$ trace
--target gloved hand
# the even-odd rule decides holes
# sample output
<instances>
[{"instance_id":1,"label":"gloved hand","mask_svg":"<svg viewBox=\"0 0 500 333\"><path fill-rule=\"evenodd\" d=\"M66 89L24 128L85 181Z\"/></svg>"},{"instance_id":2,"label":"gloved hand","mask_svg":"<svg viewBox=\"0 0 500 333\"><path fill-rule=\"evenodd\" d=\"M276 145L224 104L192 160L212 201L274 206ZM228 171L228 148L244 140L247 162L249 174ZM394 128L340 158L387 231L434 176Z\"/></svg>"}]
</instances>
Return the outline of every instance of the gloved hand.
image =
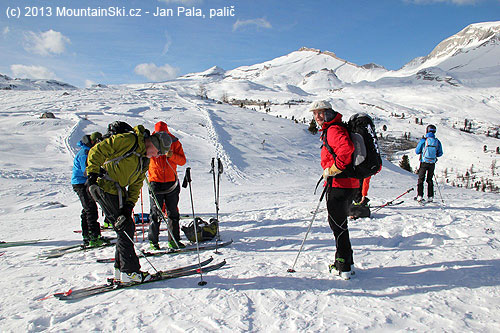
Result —
<instances>
[{"instance_id":1,"label":"gloved hand","mask_svg":"<svg viewBox=\"0 0 500 333\"><path fill-rule=\"evenodd\" d=\"M165 156L168 158L172 157L173 155L173 151L171 150L169 150L166 154Z\"/></svg>"},{"instance_id":2,"label":"gloved hand","mask_svg":"<svg viewBox=\"0 0 500 333\"><path fill-rule=\"evenodd\" d=\"M132 203L127 201L122 208L120 212L120 215L123 215L130 218L132 215L133 210L135 206L136 205Z\"/></svg>"},{"instance_id":3,"label":"gloved hand","mask_svg":"<svg viewBox=\"0 0 500 333\"><path fill-rule=\"evenodd\" d=\"M135 205L134 204L130 202L126 202L120 211L120 215L117 218L115 222L114 227L117 231L121 231L125 230L130 223L133 223L132 216L132 212Z\"/></svg>"},{"instance_id":4,"label":"gloved hand","mask_svg":"<svg viewBox=\"0 0 500 333\"><path fill-rule=\"evenodd\" d=\"M330 176L334 176L342 172L342 170L338 169L335 165L334 163L331 167L327 168L325 168L323 174L323 178L326 179Z\"/></svg>"},{"instance_id":5,"label":"gloved hand","mask_svg":"<svg viewBox=\"0 0 500 333\"><path fill-rule=\"evenodd\" d=\"M99 176L99 174L93 173L89 173L88 176L87 180L85 184L88 187L92 186L90 185L95 185L97 184L97 180Z\"/></svg>"}]
</instances>

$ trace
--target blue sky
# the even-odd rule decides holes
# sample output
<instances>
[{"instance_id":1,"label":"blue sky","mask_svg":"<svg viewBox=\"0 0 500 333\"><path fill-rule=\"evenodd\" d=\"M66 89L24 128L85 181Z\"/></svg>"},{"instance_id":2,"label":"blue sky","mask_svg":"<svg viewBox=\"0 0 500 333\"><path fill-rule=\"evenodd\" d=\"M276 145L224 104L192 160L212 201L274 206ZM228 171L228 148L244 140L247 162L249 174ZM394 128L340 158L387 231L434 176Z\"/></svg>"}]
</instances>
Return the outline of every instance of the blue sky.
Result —
<instances>
[{"instance_id":1,"label":"blue sky","mask_svg":"<svg viewBox=\"0 0 500 333\"><path fill-rule=\"evenodd\" d=\"M131 0L2 0L0 7L0 72L12 77L53 78L81 87L94 83L112 84L163 81L183 74L202 71L216 65L226 70L262 62L287 54L304 46L334 52L341 58L360 65L373 62L390 69L398 69L413 58L426 55L441 41L473 23L500 20L500 0L319 0ZM126 11L140 9L142 17L57 17L57 7L93 9L115 7ZM174 15L170 17L153 16L157 7L172 10ZM24 16L32 6L38 7L37 16ZM226 15L210 18L210 8ZM19 6L20 18L8 17L8 14L16 14ZM201 12L206 17L185 16ZM187 9L178 16L178 6Z\"/></svg>"}]
</instances>

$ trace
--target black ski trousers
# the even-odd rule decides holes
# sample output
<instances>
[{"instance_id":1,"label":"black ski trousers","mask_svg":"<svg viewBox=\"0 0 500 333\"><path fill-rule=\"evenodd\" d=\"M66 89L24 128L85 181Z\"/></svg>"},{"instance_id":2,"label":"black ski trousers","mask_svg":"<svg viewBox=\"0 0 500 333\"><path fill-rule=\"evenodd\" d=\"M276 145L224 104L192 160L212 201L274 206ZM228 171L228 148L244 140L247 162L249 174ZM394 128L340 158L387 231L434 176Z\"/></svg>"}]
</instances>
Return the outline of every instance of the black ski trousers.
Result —
<instances>
[{"instance_id":1,"label":"black ski trousers","mask_svg":"<svg viewBox=\"0 0 500 333\"><path fill-rule=\"evenodd\" d=\"M125 273L140 272L140 266L139 259L136 255L133 242L135 230L135 224L131 216L127 216L127 219L124 230L117 232L117 238L115 254L115 262L114 267ZM120 204L118 195L114 195L103 191L104 199L103 197L104 202L99 202L99 203L105 214L114 224L117 218L121 213ZM122 201L126 201L124 197Z\"/></svg>"},{"instance_id":2,"label":"black ski trousers","mask_svg":"<svg viewBox=\"0 0 500 333\"><path fill-rule=\"evenodd\" d=\"M327 193L326 197L327 201L328 217L328 221L335 238L336 243L335 264L336 268L340 271L350 271L353 263L353 253L350 240L348 228L348 209L357 190L358 189L340 188L336 188L332 187Z\"/></svg>"},{"instance_id":3,"label":"black ski trousers","mask_svg":"<svg viewBox=\"0 0 500 333\"><path fill-rule=\"evenodd\" d=\"M433 183L433 179L435 167L435 163L431 163L421 162L418 173L417 195L423 197L424 189L424 182L426 179L427 185L427 197L434 197Z\"/></svg>"},{"instance_id":4,"label":"black ski trousers","mask_svg":"<svg viewBox=\"0 0 500 333\"><path fill-rule=\"evenodd\" d=\"M90 237L97 237L101 235L100 230L100 226L98 222L98 213L97 204L91 196L85 184L73 184L72 186L79 198L83 208L81 212L81 220L82 236L86 239Z\"/></svg>"},{"instance_id":5,"label":"black ski trousers","mask_svg":"<svg viewBox=\"0 0 500 333\"><path fill-rule=\"evenodd\" d=\"M149 227L148 236L149 241L155 244L157 244L159 240L159 236L160 224L163 219L161 216L162 213L161 208L165 205L168 218L168 227L172 232L176 241L180 241L180 228L179 223L180 215L178 210L178 206L180 191L180 184L174 181L172 182L151 182L151 187L160 207L157 207L155 202L150 192L150 209L151 223ZM169 232L168 237L169 242L173 240Z\"/></svg>"}]
</instances>

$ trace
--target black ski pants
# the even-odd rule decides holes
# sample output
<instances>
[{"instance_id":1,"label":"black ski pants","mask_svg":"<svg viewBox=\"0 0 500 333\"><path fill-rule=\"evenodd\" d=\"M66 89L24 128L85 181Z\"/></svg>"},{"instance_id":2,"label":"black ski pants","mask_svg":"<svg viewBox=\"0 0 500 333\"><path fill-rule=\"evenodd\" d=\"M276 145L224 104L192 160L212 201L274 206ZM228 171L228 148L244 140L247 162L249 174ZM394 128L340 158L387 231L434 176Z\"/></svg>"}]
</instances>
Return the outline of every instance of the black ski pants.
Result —
<instances>
[{"instance_id":1,"label":"black ski pants","mask_svg":"<svg viewBox=\"0 0 500 333\"><path fill-rule=\"evenodd\" d=\"M180 183L173 181L175 182L151 182L151 187L160 207L157 207L155 202L150 192L150 209L151 223L149 227L148 236L149 241L155 244L157 244L159 240L159 235L160 225L163 218L161 217L163 204L165 205L168 218L168 227L172 232L176 241L180 241L180 228L179 223L180 215L178 210L178 206L180 191ZM169 242L173 240L169 232L168 237Z\"/></svg>"},{"instance_id":2,"label":"black ski pants","mask_svg":"<svg viewBox=\"0 0 500 333\"><path fill-rule=\"evenodd\" d=\"M427 197L434 197L433 183L433 179L435 167L435 163L431 163L421 162L418 173L417 195L423 197L424 189L424 182L426 179L427 185Z\"/></svg>"},{"instance_id":3,"label":"black ski pants","mask_svg":"<svg viewBox=\"0 0 500 333\"><path fill-rule=\"evenodd\" d=\"M327 201L328 217L328 221L335 238L336 244L335 265L339 271L350 271L353 263L353 253L348 230L348 209L357 190L358 189L338 188L332 187L327 193L326 197Z\"/></svg>"},{"instance_id":4,"label":"black ski pants","mask_svg":"<svg viewBox=\"0 0 500 333\"><path fill-rule=\"evenodd\" d=\"M82 236L86 239L90 237L97 237L101 235L100 230L100 226L98 222L98 213L97 204L91 196L85 184L73 184L72 186L79 198L83 208L81 212L81 220Z\"/></svg>"},{"instance_id":5,"label":"black ski pants","mask_svg":"<svg viewBox=\"0 0 500 333\"><path fill-rule=\"evenodd\" d=\"M114 267L125 273L140 272L140 266L139 259L136 255L133 242L135 230L135 224L131 216L127 216L127 219L124 230L117 232L117 238L115 254L115 262ZM103 191L103 202L99 202L99 203L107 218L115 223L118 216L122 215L121 212L119 199L118 195L114 195ZM126 201L124 197L122 201Z\"/></svg>"}]
</instances>

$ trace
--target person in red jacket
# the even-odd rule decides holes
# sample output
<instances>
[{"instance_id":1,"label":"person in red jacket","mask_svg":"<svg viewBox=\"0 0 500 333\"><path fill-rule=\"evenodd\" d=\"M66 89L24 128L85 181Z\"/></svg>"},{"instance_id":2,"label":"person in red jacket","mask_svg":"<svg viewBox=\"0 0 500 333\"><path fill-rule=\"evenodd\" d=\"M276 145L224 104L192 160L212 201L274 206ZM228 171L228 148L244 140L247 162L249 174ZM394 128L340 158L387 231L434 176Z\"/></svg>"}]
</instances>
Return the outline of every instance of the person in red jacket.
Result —
<instances>
[{"instance_id":1,"label":"person in red jacket","mask_svg":"<svg viewBox=\"0 0 500 333\"><path fill-rule=\"evenodd\" d=\"M335 263L329 266L331 272L334 269L343 279L349 279L352 273L351 268L353 264L353 253L350 240L347 221L348 209L359 185L359 180L347 176L345 171L351 163L354 147L346 128L342 126L342 115L334 110L329 102L325 101L317 101L312 103L309 109L313 114L315 120L319 127L321 127L323 144L321 151L321 165L324 171L323 176L326 181L325 186L328 186L326 198L327 199L328 221L334 235L336 243ZM327 149L327 144L331 147L333 154Z\"/></svg>"},{"instance_id":2,"label":"person in red jacket","mask_svg":"<svg viewBox=\"0 0 500 333\"><path fill-rule=\"evenodd\" d=\"M180 215L178 209L180 186L177 175L177 165L183 166L186 162L186 158L180 141L173 135L169 132L167 124L161 121L155 124L155 132L167 132L172 139L171 149L169 154L151 158L148 173L151 186L161 208L165 205L168 218L168 225L174 236L175 242L170 234L168 236L168 248L177 248L176 244L180 247L186 247L180 241L180 230L179 223ZM150 247L155 250L159 250L159 232L162 212L157 208L154 200L151 196L150 203L150 214L152 222L149 227L148 236L150 243Z\"/></svg>"}]
</instances>

